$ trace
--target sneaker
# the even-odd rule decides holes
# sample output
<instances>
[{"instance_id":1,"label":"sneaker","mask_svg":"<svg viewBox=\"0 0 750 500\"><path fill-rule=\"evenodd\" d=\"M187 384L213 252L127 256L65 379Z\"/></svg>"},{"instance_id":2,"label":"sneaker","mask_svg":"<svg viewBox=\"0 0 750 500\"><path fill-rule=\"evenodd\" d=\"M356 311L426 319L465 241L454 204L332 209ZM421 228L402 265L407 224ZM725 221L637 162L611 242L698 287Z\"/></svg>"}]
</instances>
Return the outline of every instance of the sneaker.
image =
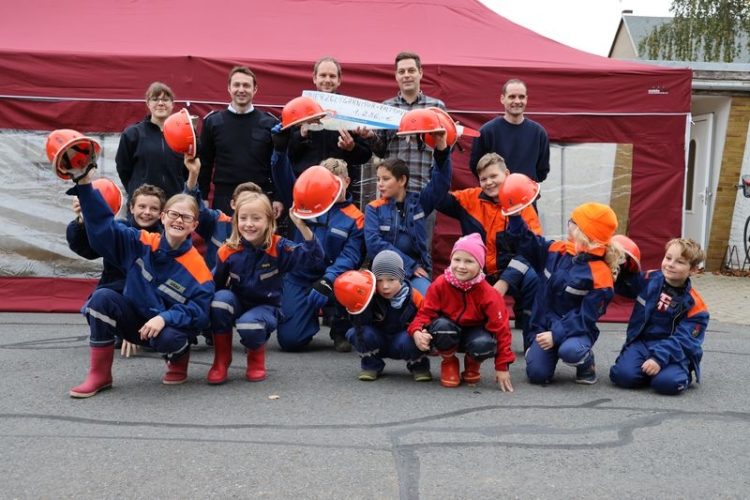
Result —
<instances>
[{"instance_id":1,"label":"sneaker","mask_svg":"<svg viewBox=\"0 0 750 500\"><path fill-rule=\"evenodd\" d=\"M363 370L358 374L358 379L361 381L376 381L379 375L378 372L371 370Z\"/></svg>"},{"instance_id":2,"label":"sneaker","mask_svg":"<svg viewBox=\"0 0 750 500\"><path fill-rule=\"evenodd\" d=\"M575 383L582 384L591 385L595 384L598 380L595 369L595 365L592 364L587 367L576 367L576 378Z\"/></svg>"},{"instance_id":3,"label":"sneaker","mask_svg":"<svg viewBox=\"0 0 750 500\"><path fill-rule=\"evenodd\" d=\"M415 382L429 382L432 380L432 376L430 372L431 371L414 371L412 374Z\"/></svg>"},{"instance_id":4,"label":"sneaker","mask_svg":"<svg viewBox=\"0 0 750 500\"><path fill-rule=\"evenodd\" d=\"M333 338L333 342L334 350L341 353L351 352L352 348L352 344L344 337L339 337Z\"/></svg>"}]
</instances>

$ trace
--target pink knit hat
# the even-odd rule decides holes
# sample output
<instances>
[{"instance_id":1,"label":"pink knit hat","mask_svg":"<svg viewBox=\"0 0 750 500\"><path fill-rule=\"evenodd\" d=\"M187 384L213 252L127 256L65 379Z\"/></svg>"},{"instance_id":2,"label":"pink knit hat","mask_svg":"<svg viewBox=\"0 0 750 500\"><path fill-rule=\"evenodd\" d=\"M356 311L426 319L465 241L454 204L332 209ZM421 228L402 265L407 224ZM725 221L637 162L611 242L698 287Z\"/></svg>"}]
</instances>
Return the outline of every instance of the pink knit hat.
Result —
<instances>
[{"instance_id":1,"label":"pink knit hat","mask_svg":"<svg viewBox=\"0 0 750 500\"><path fill-rule=\"evenodd\" d=\"M451 254L451 259L455 252L460 250L466 252L476 259L482 269L483 267L484 269L486 256L486 247L482 240L481 236L477 233L472 233L457 240L454 245Z\"/></svg>"}]
</instances>

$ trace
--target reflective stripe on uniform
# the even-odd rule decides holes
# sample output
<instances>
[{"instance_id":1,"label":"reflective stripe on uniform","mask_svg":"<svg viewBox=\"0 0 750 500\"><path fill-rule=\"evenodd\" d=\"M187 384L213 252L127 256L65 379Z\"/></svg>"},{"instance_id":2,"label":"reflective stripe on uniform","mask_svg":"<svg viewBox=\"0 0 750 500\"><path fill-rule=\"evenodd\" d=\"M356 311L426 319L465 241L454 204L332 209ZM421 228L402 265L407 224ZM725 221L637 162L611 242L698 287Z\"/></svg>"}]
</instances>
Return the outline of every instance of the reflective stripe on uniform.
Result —
<instances>
[{"instance_id":1,"label":"reflective stripe on uniform","mask_svg":"<svg viewBox=\"0 0 750 500\"><path fill-rule=\"evenodd\" d=\"M157 289L166 295L167 295L179 303L183 304L188 300L184 296L174 290L163 284L160 284Z\"/></svg>"},{"instance_id":2,"label":"reflective stripe on uniform","mask_svg":"<svg viewBox=\"0 0 750 500\"><path fill-rule=\"evenodd\" d=\"M278 274L279 273L278 269L274 269L274 270L259 275L259 280L264 280L272 277Z\"/></svg>"},{"instance_id":3,"label":"reflective stripe on uniform","mask_svg":"<svg viewBox=\"0 0 750 500\"><path fill-rule=\"evenodd\" d=\"M232 314L234 314L234 309L232 305L228 303L219 301L212 301L210 305L211 308L220 309L226 310Z\"/></svg>"},{"instance_id":4,"label":"reflective stripe on uniform","mask_svg":"<svg viewBox=\"0 0 750 500\"><path fill-rule=\"evenodd\" d=\"M585 290L574 288L570 286L566 286L565 291L566 292L574 295L583 296L587 295L589 292L589 290Z\"/></svg>"},{"instance_id":5,"label":"reflective stripe on uniform","mask_svg":"<svg viewBox=\"0 0 750 500\"><path fill-rule=\"evenodd\" d=\"M253 323L237 323L235 327L239 330L265 330L265 324L256 322L251 322Z\"/></svg>"},{"instance_id":6,"label":"reflective stripe on uniform","mask_svg":"<svg viewBox=\"0 0 750 500\"><path fill-rule=\"evenodd\" d=\"M135 262L141 269L141 273L145 280L149 281L149 282L153 280L153 276L145 269L145 265L144 261L140 258L137 258Z\"/></svg>"},{"instance_id":7,"label":"reflective stripe on uniform","mask_svg":"<svg viewBox=\"0 0 750 500\"><path fill-rule=\"evenodd\" d=\"M344 238L348 238L349 234L349 233L343 230L336 228L331 228L330 231L331 233Z\"/></svg>"},{"instance_id":8,"label":"reflective stripe on uniform","mask_svg":"<svg viewBox=\"0 0 750 500\"><path fill-rule=\"evenodd\" d=\"M94 310L87 306L86 314L115 328L117 327L117 322L115 319L108 316L98 311Z\"/></svg>"},{"instance_id":9,"label":"reflective stripe on uniform","mask_svg":"<svg viewBox=\"0 0 750 500\"><path fill-rule=\"evenodd\" d=\"M514 259L513 259L508 263L508 268L511 268L516 270L524 274L528 271L529 267L528 265L524 263Z\"/></svg>"}]
</instances>

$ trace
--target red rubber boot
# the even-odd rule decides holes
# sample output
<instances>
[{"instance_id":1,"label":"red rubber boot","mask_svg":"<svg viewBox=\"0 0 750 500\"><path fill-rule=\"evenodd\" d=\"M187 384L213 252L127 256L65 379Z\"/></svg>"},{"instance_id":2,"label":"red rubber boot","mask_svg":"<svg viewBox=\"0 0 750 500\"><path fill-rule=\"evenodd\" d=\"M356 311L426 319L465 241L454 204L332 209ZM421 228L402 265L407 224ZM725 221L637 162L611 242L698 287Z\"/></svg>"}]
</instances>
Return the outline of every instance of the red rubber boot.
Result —
<instances>
[{"instance_id":1,"label":"red rubber boot","mask_svg":"<svg viewBox=\"0 0 750 500\"><path fill-rule=\"evenodd\" d=\"M93 396L102 390L109 389L112 385L112 377L111 368L113 363L114 353L114 346L108 346L106 347L90 347L90 367L86 377L83 383L73 388L69 392L70 396L76 398L87 398Z\"/></svg>"},{"instance_id":2,"label":"red rubber boot","mask_svg":"<svg viewBox=\"0 0 750 500\"><path fill-rule=\"evenodd\" d=\"M447 352L439 352L442 358L441 367L441 384L445 387L456 387L460 385L460 378L459 373L460 369L459 365L459 361L454 354L456 350L452 350Z\"/></svg>"},{"instance_id":3,"label":"red rubber boot","mask_svg":"<svg viewBox=\"0 0 750 500\"><path fill-rule=\"evenodd\" d=\"M247 351L247 364L246 377L248 381L255 382L264 380L266 378L265 359L265 344L257 349Z\"/></svg>"},{"instance_id":4,"label":"red rubber boot","mask_svg":"<svg viewBox=\"0 0 750 500\"><path fill-rule=\"evenodd\" d=\"M187 352L175 360L167 361L166 366L167 366L167 370L162 379L162 383L168 385L177 385L186 382L188 377L187 373L190 356L190 352L188 349Z\"/></svg>"},{"instance_id":5,"label":"red rubber boot","mask_svg":"<svg viewBox=\"0 0 750 500\"><path fill-rule=\"evenodd\" d=\"M214 359L213 364L208 373L206 381L210 384L221 384L227 381L228 373L228 369L232 360L232 332L214 333L213 337L214 349Z\"/></svg>"},{"instance_id":6,"label":"red rubber boot","mask_svg":"<svg viewBox=\"0 0 750 500\"><path fill-rule=\"evenodd\" d=\"M481 378L480 371L481 362L477 361L467 353L464 357L464 370L461 375L464 382L468 384L478 384Z\"/></svg>"}]
</instances>

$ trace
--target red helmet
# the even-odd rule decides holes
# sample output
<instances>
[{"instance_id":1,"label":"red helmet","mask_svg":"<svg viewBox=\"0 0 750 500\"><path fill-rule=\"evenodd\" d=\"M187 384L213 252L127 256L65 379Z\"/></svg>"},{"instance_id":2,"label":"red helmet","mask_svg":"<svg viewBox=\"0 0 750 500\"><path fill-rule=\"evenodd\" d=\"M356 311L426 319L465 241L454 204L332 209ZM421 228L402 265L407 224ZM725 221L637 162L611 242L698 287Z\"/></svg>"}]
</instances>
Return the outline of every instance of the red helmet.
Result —
<instances>
[{"instance_id":1,"label":"red helmet","mask_svg":"<svg viewBox=\"0 0 750 500\"><path fill-rule=\"evenodd\" d=\"M105 201L115 215L119 212L122 205L123 197L120 190L113 181L105 177L101 177L92 181L92 187L100 192Z\"/></svg>"},{"instance_id":2,"label":"red helmet","mask_svg":"<svg viewBox=\"0 0 750 500\"><path fill-rule=\"evenodd\" d=\"M189 156L195 156L197 151L197 142L195 133L189 112L183 108L178 112L171 115L165 120L163 128L163 135L170 149L179 154L185 154Z\"/></svg>"},{"instance_id":3,"label":"red helmet","mask_svg":"<svg viewBox=\"0 0 750 500\"><path fill-rule=\"evenodd\" d=\"M457 127L455 123L448 113L440 108L435 107L431 107L426 109L428 109L433 111L437 116L441 126L446 130L446 139L448 147L452 147L458 139ZM430 134L425 134L423 139L425 144L434 150L435 147L435 138Z\"/></svg>"},{"instance_id":4,"label":"red helmet","mask_svg":"<svg viewBox=\"0 0 750 500\"><path fill-rule=\"evenodd\" d=\"M445 126L441 122L438 114L429 108L421 108L408 111L402 116L397 134L399 136L403 135L422 134L439 131L446 131Z\"/></svg>"},{"instance_id":5,"label":"red helmet","mask_svg":"<svg viewBox=\"0 0 750 500\"><path fill-rule=\"evenodd\" d=\"M508 216L517 214L536 200L540 191L540 185L536 182L525 175L520 173L513 173L507 176L501 187L499 194L499 199L501 207L501 211L504 216Z\"/></svg>"},{"instance_id":6,"label":"red helmet","mask_svg":"<svg viewBox=\"0 0 750 500\"><path fill-rule=\"evenodd\" d=\"M309 219L325 214L334 204L344 189L343 181L323 166L317 165L308 168L298 177L293 187L293 206L290 210L301 219Z\"/></svg>"},{"instance_id":7,"label":"red helmet","mask_svg":"<svg viewBox=\"0 0 750 500\"><path fill-rule=\"evenodd\" d=\"M292 126L300 124L309 121L313 121L328 116L331 112L324 111L320 105L310 97L304 96L300 96L291 100L283 107L281 116L282 118L282 130Z\"/></svg>"},{"instance_id":8,"label":"red helmet","mask_svg":"<svg viewBox=\"0 0 750 500\"><path fill-rule=\"evenodd\" d=\"M376 286L376 277L370 270L351 270L343 273L334 281L333 287L336 300L351 314L360 314L366 309L375 294Z\"/></svg>"},{"instance_id":9,"label":"red helmet","mask_svg":"<svg viewBox=\"0 0 750 500\"><path fill-rule=\"evenodd\" d=\"M95 139L87 137L72 129L58 129L49 134L46 144L46 153L56 175L60 178L65 180L70 179L78 173L83 173L90 164L95 164L102 147Z\"/></svg>"},{"instance_id":10,"label":"red helmet","mask_svg":"<svg viewBox=\"0 0 750 500\"><path fill-rule=\"evenodd\" d=\"M611 239L611 243L617 243L623 249L627 256L626 265L627 270L634 272L641 271L641 253L639 248L633 240L624 235L614 234Z\"/></svg>"}]
</instances>

